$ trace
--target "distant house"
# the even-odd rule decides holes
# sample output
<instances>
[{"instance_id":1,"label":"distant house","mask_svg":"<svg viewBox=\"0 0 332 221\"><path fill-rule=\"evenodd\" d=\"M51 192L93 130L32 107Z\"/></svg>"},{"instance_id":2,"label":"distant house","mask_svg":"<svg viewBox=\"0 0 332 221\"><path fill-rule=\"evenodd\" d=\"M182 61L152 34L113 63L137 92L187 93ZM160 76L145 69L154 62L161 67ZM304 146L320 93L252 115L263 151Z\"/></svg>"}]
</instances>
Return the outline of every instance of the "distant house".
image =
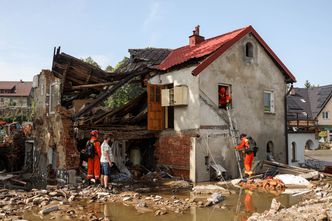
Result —
<instances>
[{"instance_id":1,"label":"distant house","mask_svg":"<svg viewBox=\"0 0 332 221\"><path fill-rule=\"evenodd\" d=\"M32 82L18 81L0 81L0 105L3 107L13 106L20 107L25 107L30 106L31 102L31 100Z\"/></svg>"},{"instance_id":2,"label":"distant house","mask_svg":"<svg viewBox=\"0 0 332 221\"><path fill-rule=\"evenodd\" d=\"M287 98L288 104L287 116L288 122L290 154L289 163L293 164L302 163L304 160L304 149L316 149L318 146L318 140L326 142L331 142L332 138L332 102L331 98L332 94L332 85L326 85L326 86L307 88L293 88L290 94Z\"/></svg>"}]
</instances>

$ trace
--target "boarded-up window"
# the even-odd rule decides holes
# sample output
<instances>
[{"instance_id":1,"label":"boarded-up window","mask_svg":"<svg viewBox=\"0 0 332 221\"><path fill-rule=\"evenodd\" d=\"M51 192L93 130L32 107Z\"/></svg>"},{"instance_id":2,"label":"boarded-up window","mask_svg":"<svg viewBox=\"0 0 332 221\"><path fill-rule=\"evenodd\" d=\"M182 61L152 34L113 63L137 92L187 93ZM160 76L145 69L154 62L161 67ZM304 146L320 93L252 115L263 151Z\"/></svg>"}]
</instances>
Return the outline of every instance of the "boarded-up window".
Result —
<instances>
[{"instance_id":1,"label":"boarded-up window","mask_svg":"<svg viewBox=\"0 0 332 221\"><path fill-rule=\"evenodd\" d=\"M163 108L161 105L161 90L163 86L159 85L156 85L148 84L147 88L149 89L147 90L148 96L148 130L160 130L164 129L164 113Z\"/></svg>"}]
</instances>

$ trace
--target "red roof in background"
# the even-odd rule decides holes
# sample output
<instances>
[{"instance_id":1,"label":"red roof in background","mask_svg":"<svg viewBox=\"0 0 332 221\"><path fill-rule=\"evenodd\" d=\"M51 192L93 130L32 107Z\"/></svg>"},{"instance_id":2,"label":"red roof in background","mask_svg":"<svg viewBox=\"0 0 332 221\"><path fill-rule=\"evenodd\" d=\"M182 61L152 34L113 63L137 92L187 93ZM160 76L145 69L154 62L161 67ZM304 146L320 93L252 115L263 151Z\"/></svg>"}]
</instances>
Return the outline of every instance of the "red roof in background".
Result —
<instances>
[{"instance_id":1,"label":"red roof in background","mask_svg":"<svg viewBox=\"0 0 332 221\"><path fill-rule=\"evenodd\" d=\"M32 82L16 81L0 81L0 89L12 89L15 85L15 93L0 93L0 96L3 97L12 97L25 96L25 97L29 96L32 88Z\"/></svg>"},{"instance_id":2,"label":"red roof in background","mask_svg":"<svg viewBox=\"0 0 332 221\"><path fill-rule=\"evenodd\" d=\"M272 50L259 35L252 26L248 26L219 36L208 39L194 46L189 46L189 45L175 49L157 66L157 69L162 70L167 70L175 66L186 62L192 59L198 58L202 58L208 56L193 70L192 74L196 76L230 47L236 42L249 33L252 33L254 37L258 40L263 47L275 61L279 67L285 74L289 83L296 82L296 79L288 69L281 61Z\"/></svg>"}]
</instances>

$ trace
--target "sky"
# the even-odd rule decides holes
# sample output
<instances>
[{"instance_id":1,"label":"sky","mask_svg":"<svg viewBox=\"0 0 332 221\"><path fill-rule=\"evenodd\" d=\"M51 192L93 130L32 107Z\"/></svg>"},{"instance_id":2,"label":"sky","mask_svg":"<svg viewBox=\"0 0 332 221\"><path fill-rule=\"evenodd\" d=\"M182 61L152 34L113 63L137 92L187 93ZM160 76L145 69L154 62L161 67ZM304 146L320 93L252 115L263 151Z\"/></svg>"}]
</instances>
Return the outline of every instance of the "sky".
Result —
<instances>
[{"instance_id":1,"label":"sky","mask_svg":"<svg viewBox=\"0 0 332 221\"><path fill-rule=\"evenodd\" d=\"M43 69L50 69L52 64L53 48L61 45L61 51L79 58L84 58L90 56L104 68L108 65L113 66L125 56L128 56L128 48L158 47L163 48L176 48L188 44L188 37L196 25L200 25L200 34L207 38L247 26L252 25L277 55L296 77L298 82L296 86L301 87L307 79L314 85L332 84L332 0L317 0L313 1L305 0L240 0L236 1L222 0L207 0L203 1L187 0L84 0L0 0L0 80L30 80Z\"/></svg>"}]
</instances>

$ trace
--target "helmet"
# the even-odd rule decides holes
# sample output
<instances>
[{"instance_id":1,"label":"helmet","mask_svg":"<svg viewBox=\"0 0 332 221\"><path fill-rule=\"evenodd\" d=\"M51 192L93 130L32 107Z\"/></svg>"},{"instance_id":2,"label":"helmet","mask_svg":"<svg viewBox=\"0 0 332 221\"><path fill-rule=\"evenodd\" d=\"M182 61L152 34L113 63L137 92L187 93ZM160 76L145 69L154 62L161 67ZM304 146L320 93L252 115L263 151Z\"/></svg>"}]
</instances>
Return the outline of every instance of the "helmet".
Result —
<instances>
[{"instance_id":1,"label":"helmet","mask_svg":"<svg viewBox=\"0 0 332 221\"><path fill-rule=\"evenodd\" d=\"M243 134L240 135L240 139L244 138L242 137L247 137L247 135L243 133Z\"/></svg>"},{"instance_id":2,"label":"helmet","mask_svg":"<svg viewBox=\"0 0 332 221\"><path fill-rule=\"evenodd\" d=\"M220 89L220 93L225 94L226 91L225 87L221 87Z\"/></svg>"},{"instance_id":3,"label":"helmet","mask_svg":"<svg viewBox=\"0 0 332 221\"><path fill-rule=\"evenodd\" d=\"M99 134L98 130L92 130L90 133L91 136L95 136Z\"/></svg>"}]
</instances>

